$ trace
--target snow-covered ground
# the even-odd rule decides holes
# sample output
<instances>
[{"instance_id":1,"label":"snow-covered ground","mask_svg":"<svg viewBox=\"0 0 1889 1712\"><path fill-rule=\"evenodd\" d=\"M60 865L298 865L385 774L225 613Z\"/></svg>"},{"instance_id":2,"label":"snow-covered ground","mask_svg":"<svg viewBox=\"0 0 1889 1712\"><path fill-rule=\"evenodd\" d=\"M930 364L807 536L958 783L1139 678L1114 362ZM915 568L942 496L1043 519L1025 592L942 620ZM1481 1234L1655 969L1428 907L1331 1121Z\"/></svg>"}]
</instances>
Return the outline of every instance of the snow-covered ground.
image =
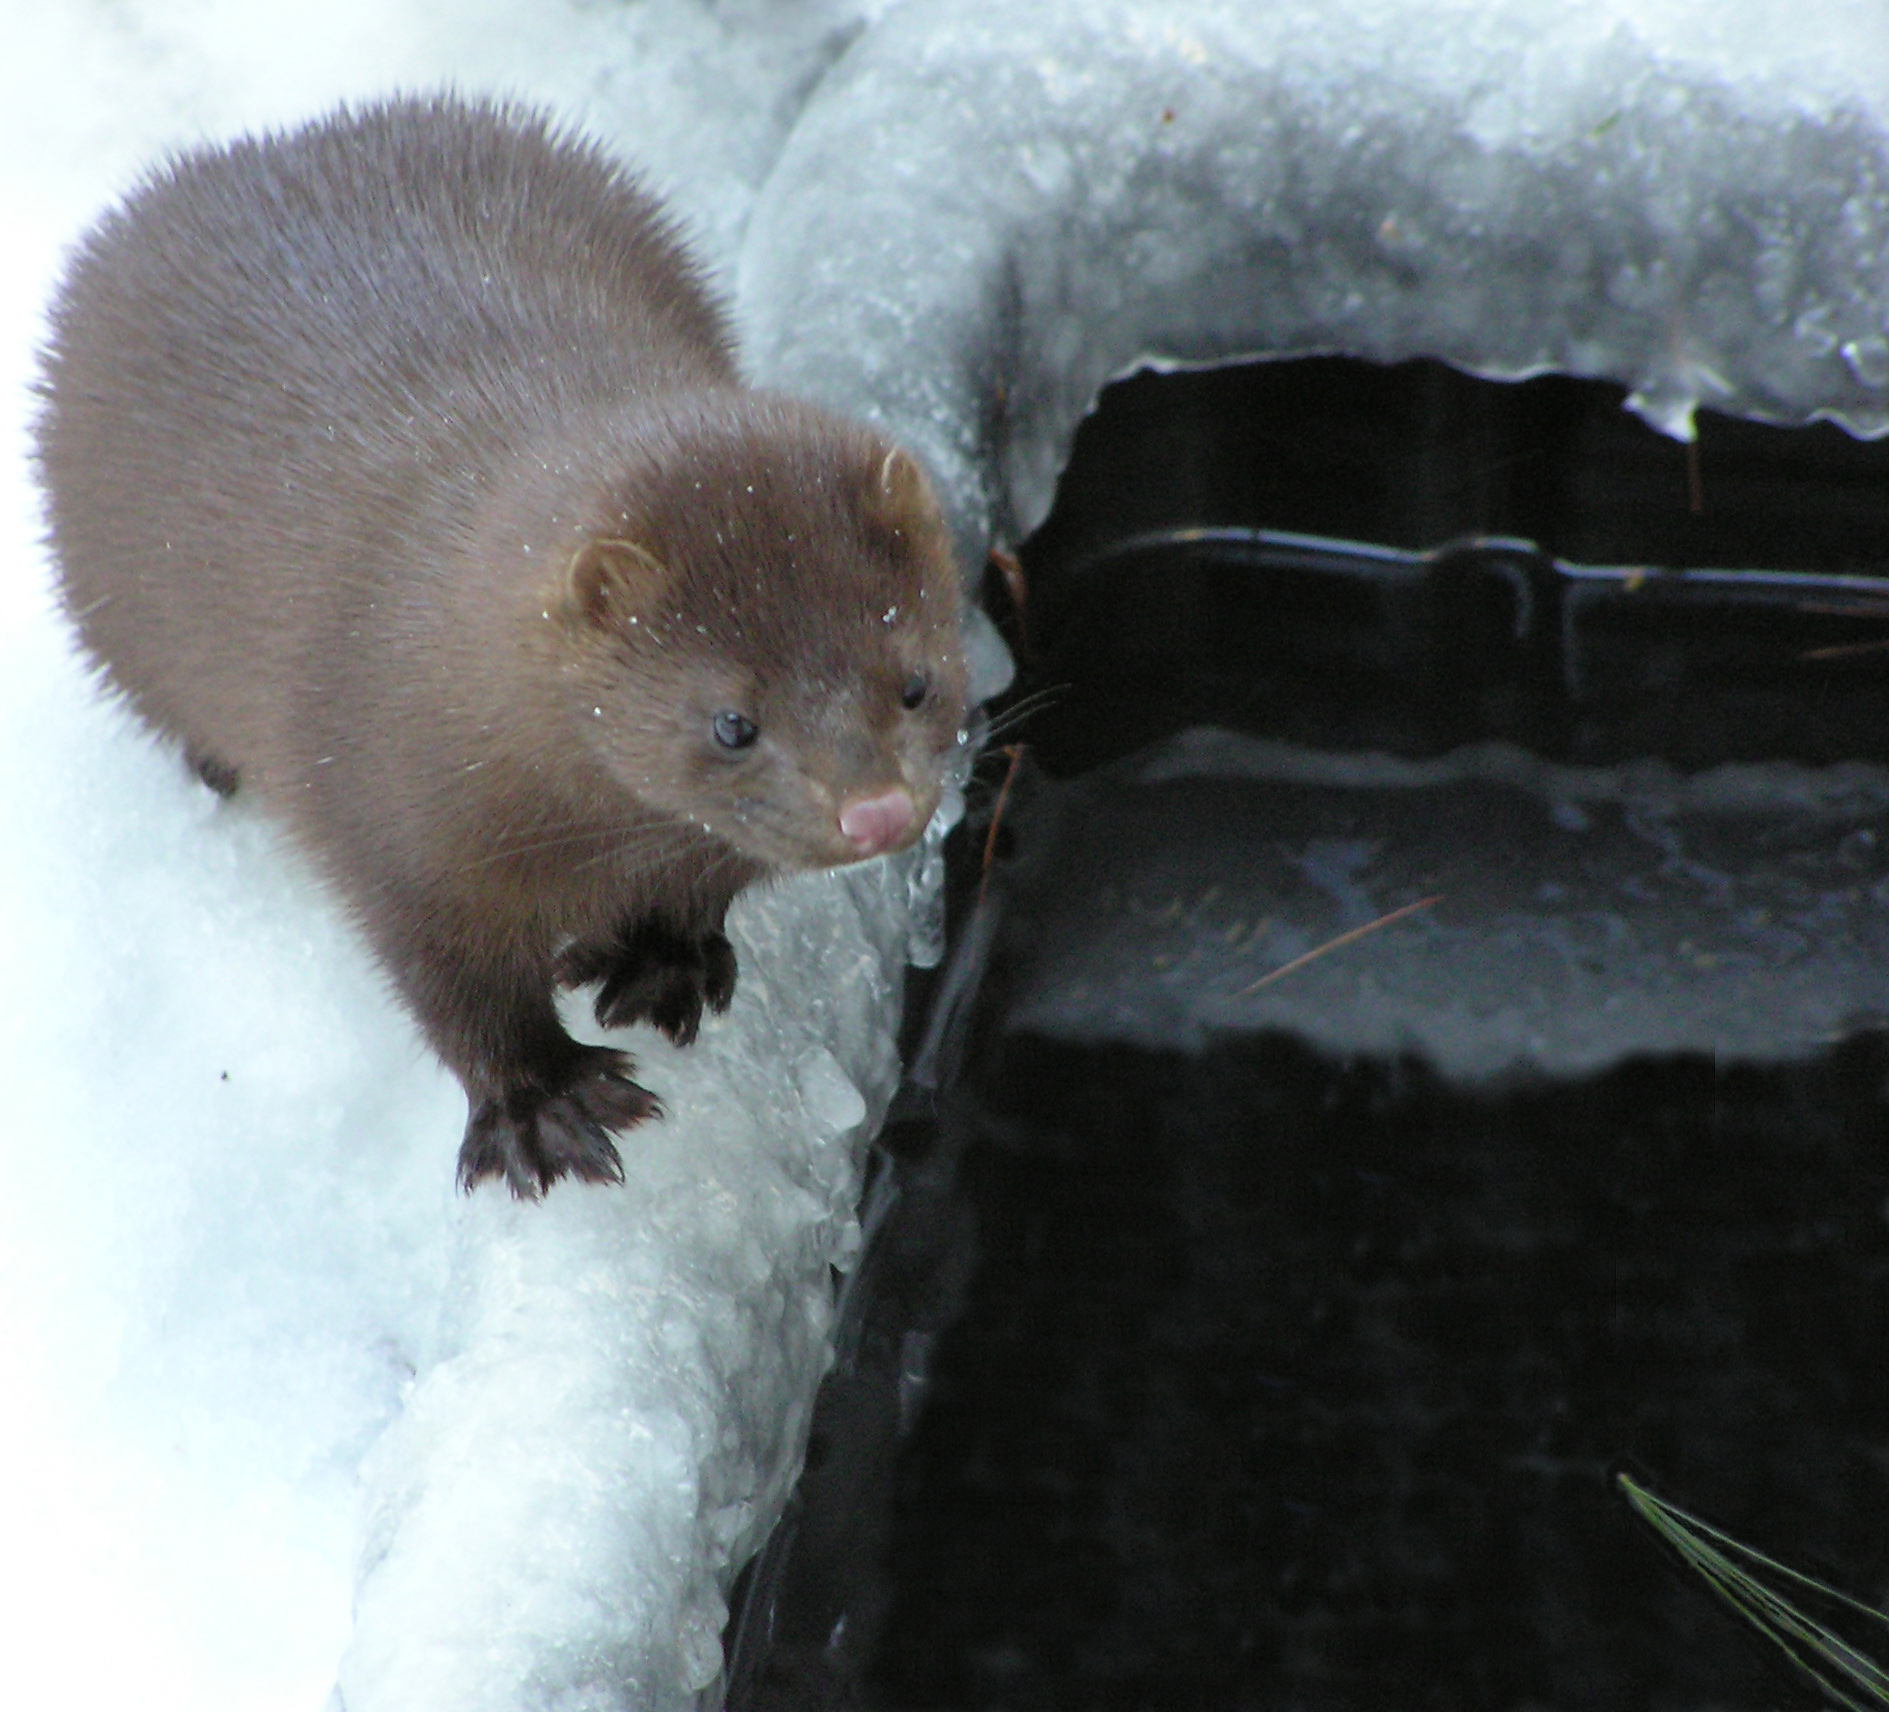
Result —
<instances>
[{"instance_id":1,"label":"snow-covered ground","mask_svg":"<svg viewBox=\"0 0 1889 1712\"><path fill-rule=\"evenodd\" d=\"M686 1706L713 1689L724 1580L790 1477L828 1326L827 1265L847 1258L859 1148L892 1084L892 990L913 917L908 873L881 868L745 900L733 921L745 972L735 1012L688 1055L638 1046L674 1116L629 1148L623 1190L563 1188L536 1209L450 1191L463 1105L299 863L241 803L222 808L90 691L51 612L23 458L31 343L62 245L157 152L386 90L456 82L541 99L646 163L736 295L753 373L889 424L933 464L969 556L1041 518L1076 420L1100 381L1141 359L1202 362L1237 353L1437 354L1493 375L1555 367L1623 380L1651 420L1682 432L1696 403L1882 431L1889 410L1889 9L1859 0L1047 0L1028 6L961 0L376 0L306 9L241 0L9 0L0 93L6 159L0 348L8 440L0 485L0 936L11 999L0 1035L0 1176L0 1529L13 1573L0 1608L0 1699L34 1707L318 1708L338 1678L348 1712Z\"/></svg>"}]
</instances>

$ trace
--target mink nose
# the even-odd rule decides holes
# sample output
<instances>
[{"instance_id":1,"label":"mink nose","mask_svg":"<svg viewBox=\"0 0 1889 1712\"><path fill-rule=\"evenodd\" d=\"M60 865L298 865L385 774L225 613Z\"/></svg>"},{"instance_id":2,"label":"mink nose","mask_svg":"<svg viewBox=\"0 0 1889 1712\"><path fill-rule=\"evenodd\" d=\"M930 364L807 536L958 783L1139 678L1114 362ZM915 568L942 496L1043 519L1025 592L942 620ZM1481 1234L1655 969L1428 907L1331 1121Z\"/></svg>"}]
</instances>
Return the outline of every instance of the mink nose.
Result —
<instances>
[{"instance_id":1,"label":"mink nose","mask_svg":"<svg viewBox=\"0 0 1889 1712\"><path fill-rule=\"evenodd\" d=\"M916 810L911 794L903 788L895 788L878 795L850 800L842 804L839 816L840 830L862 859L878 855L901 845L911 829Z\"/></svg>"}]
</instances>

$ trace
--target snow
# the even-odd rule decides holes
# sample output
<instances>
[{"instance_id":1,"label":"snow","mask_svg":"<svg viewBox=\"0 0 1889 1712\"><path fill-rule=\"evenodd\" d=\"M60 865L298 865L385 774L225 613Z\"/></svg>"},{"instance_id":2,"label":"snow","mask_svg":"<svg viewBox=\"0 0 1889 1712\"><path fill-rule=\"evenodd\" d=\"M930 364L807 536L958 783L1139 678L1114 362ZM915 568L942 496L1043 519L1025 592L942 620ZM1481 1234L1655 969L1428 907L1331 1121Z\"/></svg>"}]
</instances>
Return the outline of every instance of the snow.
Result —
<instances>
[{"instance_id":1,"label":"snow","mask_svg":"<svg viewBox=\"0 0 1889 1712\"><path fill-rule=\"evenodd\" d=\"M684 1052L639 1039L638 1062L669 1108L669 1119L625 1147L626 1190L552 1194L538 1207L480 1190L456 1232L460 1249L439 1356L368 1461L368 1540L342 1689L349 1712L439 1705L459 1708L681 1706L718 1677L727 1569L754 1551L788 1493L832 1323L827 1267L857 1254L858 1146L897 1082L889 992L907 909L899 872L885 865L741 900L730 922L744 974L727 1022Z\"/></svg>"},{"instance_id":2,"label":"snow","mask_svg":"<svg viewBox=\"0 0 1889 1712\"><path fill-rule=\"evenodd\" d=\"M0 1682L10 1703L83 1708L594 1708L712 1704L725 1588L790 1481L831 1324L830 1267L853 1256L859 1153L892 1089L896 974L910 944L934 940L935 855L751 895L731 918L744 972L735 1010L688 1053L635 1043L672 1116L628 1145L623 1189L562 1188L536 1208L450 1190L463 1105L297 857L243 805L220 807L89 688L51 611L23 458L31 341L63 244L156 153L375 93L445 83L536 97L643 161L734 294L754 375L888 425L926 458L947 494L968 565L1042 518L1074 426L1103 379L1138 364L1339 349L1385 359L1426 352L1497 377L1553 368L1625 381L1648 419L1683 433L1696 405L1889 430L1889 18L1877 0L1367 0L726 1L363 0L300 11L225 0L75 0L8 18L2 315L9 415L0 576L1 849L0 926L15 994L0 1035L9 1105L0 1214L1 1528L16 1572L0 1613Z\"/></svg>"},{"instance_id":3,"label":"snow","mask_svg":"<svg viewBox=\"0 0 1889 1712\"><path fill-rule=\"evenodd\" d=\"M1685 437L1698 404L1790 423L1823 415L1871 436L1889 427L1889 11L1872 0L1601 0L1575 7L1521 0L1074 0L1011 8L910 0L865 37L815 93L756 209L740 275L749 361L771 381L845 407L864 401L942 477L966 551L1027 534L1045 515L1076 424L1103 382L1136 366L1338 351L1388 361L1428 354L1496 379L1554 370L1622 381L1649 422Z\"/></svg>"}]
</instances>

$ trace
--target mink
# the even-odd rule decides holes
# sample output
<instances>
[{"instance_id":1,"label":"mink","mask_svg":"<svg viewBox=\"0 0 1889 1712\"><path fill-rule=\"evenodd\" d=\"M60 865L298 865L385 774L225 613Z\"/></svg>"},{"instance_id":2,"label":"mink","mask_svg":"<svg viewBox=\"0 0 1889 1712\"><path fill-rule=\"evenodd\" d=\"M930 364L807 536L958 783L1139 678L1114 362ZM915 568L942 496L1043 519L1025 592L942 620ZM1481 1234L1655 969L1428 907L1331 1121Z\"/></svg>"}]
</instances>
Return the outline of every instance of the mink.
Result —
<instances>
[{"instance_id":1,"label":"mink","mask_svg":"<svg viewBox=\"0 0 1889 1712\"><path fill-rule=\"evenodd\" d=\"M741 381L723 315L662 206L603 151L528 110L449 97L398 99L182 156L154 172L80 242L53 301L36 450L65 609L102 677L218 791L252 794L314 861L469 1100L459 1182L501 1177L528 1199L562 1178L621 1180L612 1133L661 1114L623 1052L572 1040L556 1013L556 989L593 984L603 1025L649 1022L682 1045L730 1001L738 972L723 920L732 897L765 877L870 859L910 845L931 819L966 720L958 580L938 504L914 459L869 429Z\"/></svg>"}]
</instances>

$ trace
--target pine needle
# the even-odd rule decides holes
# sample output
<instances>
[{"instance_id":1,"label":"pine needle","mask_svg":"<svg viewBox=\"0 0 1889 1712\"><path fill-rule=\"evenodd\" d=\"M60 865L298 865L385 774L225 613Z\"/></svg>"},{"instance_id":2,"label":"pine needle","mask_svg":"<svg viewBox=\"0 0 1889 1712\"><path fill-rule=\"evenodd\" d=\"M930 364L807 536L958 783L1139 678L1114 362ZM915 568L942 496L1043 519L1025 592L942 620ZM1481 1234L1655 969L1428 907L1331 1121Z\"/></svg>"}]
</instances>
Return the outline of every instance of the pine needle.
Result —
<instances>
[{"instance_id":1,"label":"pine needle","mask_svg":"<svg viewBox=\"0 0 1889 1712\"><path fill-rule=\"evenodd\" d=\"M1834 1703L1853 1712L1880 1712L1889 1707L1889 1671L1813 1618L1779 1588L1808 1592L1846 1614L1863 1618L1874 1627L1889 1630L1889 1616L1813 1578L1785 1566L1662 1499L1621 1472L1615 1481L1631 1507L1714 1593L1777 1648Z\"/></svg>"},{"instance_id":2,"label":"pine needle","mask_svg":"<svg viewBox=\"0 0 1889 1712\"><path fill-rule=\"evenodd\" d=\"M1437 894L1402 906L1360 926L1344 932L1274 969L1233 994L1234 998L1246 997L1325 955L1361 939L1413 913L1430 907L1442 901L1444 894Z\"/></svg>"},{"instance_id":3,"label":"pine needle","mask_svg":"<svg viewBox=\"0 0 1889 1712\"><path fill-rule=\"evenodd\" d=\"M978 892L978 904L983 904L995 855L999 831L1007 800L1027 746L1020 744L1007 745L1001 752L1009 756L1009 764L998 792L982 854L982 864Z\"/></svg>"}]
</instances>

